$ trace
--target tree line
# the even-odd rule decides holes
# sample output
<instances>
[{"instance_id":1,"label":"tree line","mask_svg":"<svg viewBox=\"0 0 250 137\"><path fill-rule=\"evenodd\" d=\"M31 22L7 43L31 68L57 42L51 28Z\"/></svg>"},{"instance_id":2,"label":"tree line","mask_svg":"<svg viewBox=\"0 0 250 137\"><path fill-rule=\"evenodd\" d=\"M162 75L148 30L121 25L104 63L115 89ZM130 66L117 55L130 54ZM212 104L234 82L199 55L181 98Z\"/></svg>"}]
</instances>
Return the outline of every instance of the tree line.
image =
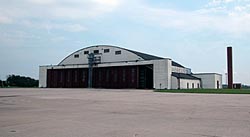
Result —
<instances>
[{"instance_id":1,"label":"tree line","mask_svg":"<svg viewBox=\"0 0 250 137\"><path fill-rule=\"evenodd\" d=\"M0 80L0 87L38 87L38 85L39 81L32 78L18 75L8 75L6 81L4 81Z\"/></svg>"}]
</instances>

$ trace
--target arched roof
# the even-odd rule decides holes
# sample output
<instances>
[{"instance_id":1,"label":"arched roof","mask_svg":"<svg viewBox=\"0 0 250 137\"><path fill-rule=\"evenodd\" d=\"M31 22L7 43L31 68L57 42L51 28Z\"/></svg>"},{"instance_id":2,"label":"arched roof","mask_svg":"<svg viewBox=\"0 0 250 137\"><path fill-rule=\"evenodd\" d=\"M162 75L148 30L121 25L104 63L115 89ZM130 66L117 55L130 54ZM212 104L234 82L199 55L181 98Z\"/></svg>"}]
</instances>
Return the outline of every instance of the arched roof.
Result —
<instances>
[{"instance_id":1,"label":"arched roof","mask_svg":"<svg viewBox=\"0 0 250 137\"><path fill-rule=\"evenodd\" d=\"M136 56L141 58L141 60L155 60L164 59L164 58L148 54L144 53L131 50L125 48L117 47L119 46L105 45L93 45L95 46L91 46L84 48L81 49L76 51L69 55L60 62L59 65L64 65L65 60L66 60L73 56L73 55L78 53L82 51L88 50L88 49L100 47L101 48L113 48L122 50L127 51L127 52L135 55ZM179 67L183 67L183 66L176 62L172 61L172 65L175 66Z\"/></svg>"}]
</instances>

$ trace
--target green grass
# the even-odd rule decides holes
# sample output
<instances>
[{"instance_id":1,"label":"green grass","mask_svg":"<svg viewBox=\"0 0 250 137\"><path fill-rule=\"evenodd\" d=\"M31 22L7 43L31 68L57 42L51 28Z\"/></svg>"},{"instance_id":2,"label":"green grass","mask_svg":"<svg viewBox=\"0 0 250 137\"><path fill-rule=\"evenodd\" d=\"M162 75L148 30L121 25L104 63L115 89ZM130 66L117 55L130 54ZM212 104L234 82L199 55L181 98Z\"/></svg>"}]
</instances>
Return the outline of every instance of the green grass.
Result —
<instances>
[{"instance_id":1,"label":"green grass","mask_svg":"<svg viewBox=\"0 0 250 137\"><path fill-rule=\"evenodd\" d=\"M183 89L179 90L155 90L155 92L171 93L197 93L201 94L199 93L208 94L250 94L250 89Z\"/></svg>"},{"instance_id":2,"label":"green grass","mask_svg":"<svg viewBox=\"0 0 250 137\"><path fill-rule=\"evenodd\" d=\"M0 88L39 88L37 86L35 87L23 87L13 86L9 86L1 87L0 85Z\"/></svg>"}]
</instances>

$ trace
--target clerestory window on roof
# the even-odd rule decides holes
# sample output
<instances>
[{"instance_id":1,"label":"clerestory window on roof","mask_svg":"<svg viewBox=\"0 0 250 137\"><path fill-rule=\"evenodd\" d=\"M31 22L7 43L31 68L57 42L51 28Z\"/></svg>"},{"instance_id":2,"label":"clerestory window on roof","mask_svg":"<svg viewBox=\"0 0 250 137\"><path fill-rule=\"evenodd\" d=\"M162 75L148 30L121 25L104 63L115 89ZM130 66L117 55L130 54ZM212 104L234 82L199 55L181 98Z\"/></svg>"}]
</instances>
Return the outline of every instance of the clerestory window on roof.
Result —
<instances>
[{"instance_id":1,"label":"clerestory window on roof","mask_svg":"<svg viewBox=\"0 0 250 137\"><path fill-rule=\"evenodd\" d=\"M120 55L121 53L120 49L119 51L115 51L115 55Z\"/></svg>"},{"instance_id":2,"label":"clerestory window on roof","mask_svg":"<svg viewBox=\"0 0 250 137\"><path fill-rule=\"evenodd\" d=\"M79 58L79 54L76 54L75 53L74 58Z\"/></svg>"},{"instance_id":3,"label":"clerestory window on roof","mask_svg":"<svg viewBox=\"0 0 250 137\"><path fill-rule=\"evenodd\" d=\"M89 51L84 51L84 54L89 54Z\"/></svg>"},{"instance_id":4,"label":"clerestory window on roof","mask_svg":"<svg viewBox=\"0 0 250 137\"><path fill-rule=\"evenodd\" d=\"M109 53L111 51L108 49L104 49L104 53Z\"/></svg>"},{"instance_id":5,"label":"clerestory window on roof","mask_svg":"<svg viewBox=\"0 0 250 137\"><path fill-rule=\"evenodd\" d=\"M99 54L99 50L94 50L94 54Z\"/></svg>"}]
</instances>

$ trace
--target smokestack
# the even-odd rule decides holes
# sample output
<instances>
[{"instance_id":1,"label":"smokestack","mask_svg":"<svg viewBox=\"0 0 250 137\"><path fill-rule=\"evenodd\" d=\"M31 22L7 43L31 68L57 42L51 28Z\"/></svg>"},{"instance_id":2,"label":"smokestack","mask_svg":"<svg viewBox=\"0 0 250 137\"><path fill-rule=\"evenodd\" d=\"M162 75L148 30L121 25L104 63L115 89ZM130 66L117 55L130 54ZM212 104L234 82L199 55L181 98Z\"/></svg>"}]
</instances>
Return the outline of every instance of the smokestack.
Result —
<instances>
[{"instance_id":1,"label":"smokestack","mask_svg":"<svg viewBox=\"0 0 250 137\"><path fill-rule=\"evenodd\" d=\"M232 51L232 47L227 47L227 63L228 67L227 65L228 69L228 74L227 72L228 76L228 87L229 89L233 89L233 66Z\"/></svg>"}]
</instances>

